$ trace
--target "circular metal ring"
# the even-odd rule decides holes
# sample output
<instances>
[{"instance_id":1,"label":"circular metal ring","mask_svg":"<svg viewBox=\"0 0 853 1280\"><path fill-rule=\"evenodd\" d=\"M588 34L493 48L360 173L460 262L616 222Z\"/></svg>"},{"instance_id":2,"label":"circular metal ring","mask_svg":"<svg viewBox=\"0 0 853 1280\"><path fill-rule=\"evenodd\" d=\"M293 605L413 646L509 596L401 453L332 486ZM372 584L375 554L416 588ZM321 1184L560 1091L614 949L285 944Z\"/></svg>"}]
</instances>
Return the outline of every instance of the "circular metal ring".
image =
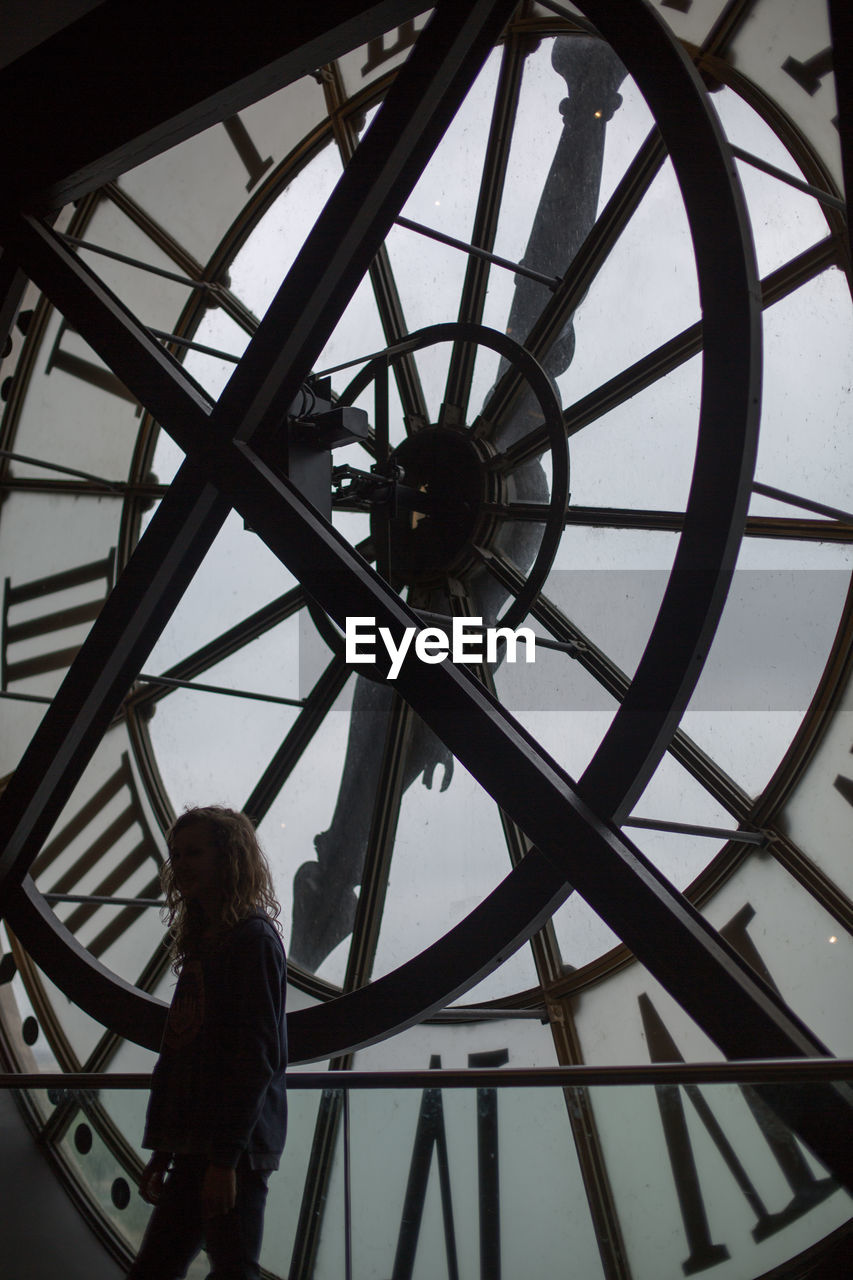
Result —
<instances>
[{"instance_id":1,"label":"circular metal ring","mask_svg":"<svg viewBox=\"0 0 853 1280\"><path fill-rule=\"evenodd\" d=\"M426 327L413 333L368 361L341 394L340 403L352 404L375 379L388 362L392 363L411 353L439 343L460 341L483 346L494 351L520 370L538 403L548 435L552 464L551 488L542 538L524 585L499 620L501 627L517 628L529 613L550 572L564 529L564 519L569 497L569 456L560 400L554 384L531 353L509 336L484 325L449 322ZM309 598L308 610L319 632L332 650L340 655L345 651L342 632L318 604Z\"/></svg>"},{"instance_id":2,"label":"circular metal ring","mask_svg":"<svg viewBox=\"0 0 853 1280\"><path fill-rule=\"evenodd\" d=\"M756 447L760 368L758 293L751 244L733 163L695 72L659 19L646 4L609 0L580 0L580 5L617 52L642 89L659 124L683 192L696 255L703 315L704 371L696 464L678 552L661 608L630 690L579 785L596 812L610 816L633 803L659 761L695 686L721 613L743 526ZM528 856L473 913L423 953L361 991L294 1014L289 1020L295 1061L373 1042L413 1022L473 985L488 966L503 960L539 927L543 911L550 913L571 890L560 870L541 855ZM53 922L41 920L33 899L22 888L8 913L9 922L36 960L57 948L45 946L45 930L62 933L65 951L59 979L68 995L102 1019L111 1006L110 1024L133 1039L156 1048L155 1028L162 1026L166 1006L125 985ZM488 947L469 951L466 947L479 926L489 930Z\"/></svg>"}]
</instances>

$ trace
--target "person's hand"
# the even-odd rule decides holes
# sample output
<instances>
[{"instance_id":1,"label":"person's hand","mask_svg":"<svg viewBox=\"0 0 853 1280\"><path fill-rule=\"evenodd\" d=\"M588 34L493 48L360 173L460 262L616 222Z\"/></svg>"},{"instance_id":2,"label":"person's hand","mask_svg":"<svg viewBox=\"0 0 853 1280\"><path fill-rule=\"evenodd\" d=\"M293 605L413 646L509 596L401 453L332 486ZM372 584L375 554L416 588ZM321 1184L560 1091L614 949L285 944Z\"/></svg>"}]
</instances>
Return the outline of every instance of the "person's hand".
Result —
<instances>
[{"instance_id":1,"label":"person's hand","mask_svg":"<svg viewBox=\"0 0 853 1280\"><path fill-rule=\"evenodd\" d=\"M159 1201L162 1192L164 1179L170 1160L170 1153L157 1151L153 1154L142 1173L139 1186L139 1192L144 1201L153 1205Z\"/></svg>"},{"instance_id":2,"label":"person's hand","mask_svg":"<svg viewBox=\"0 0 853 1280\"><path fill-rule=\"evenodd\" d=\"M236 1171L232 1168L209 1164L204 1174L201 1193L203 1217L206 1219L228 1213L234 1206L236 1201Z\"/></svg>"}]
</instances>

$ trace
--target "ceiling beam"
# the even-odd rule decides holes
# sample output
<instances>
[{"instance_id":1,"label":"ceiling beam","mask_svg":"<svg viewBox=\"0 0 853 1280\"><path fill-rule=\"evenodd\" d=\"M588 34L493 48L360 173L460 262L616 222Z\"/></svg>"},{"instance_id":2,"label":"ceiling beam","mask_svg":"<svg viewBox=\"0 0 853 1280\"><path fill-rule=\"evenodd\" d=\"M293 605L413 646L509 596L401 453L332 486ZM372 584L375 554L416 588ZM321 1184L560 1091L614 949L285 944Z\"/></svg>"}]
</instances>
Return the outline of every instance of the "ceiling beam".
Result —
<instances>
[{"instance_id":1,"label":"ceiling beam","mask_svg":"<svg viewBox=\"0 0 853 1280\"><path fill-rule=\"evenodd\" d=\"M329 0L322 4L281 5L280 0L231 0L212 9L207 0L147 0L143 7L134 0L108 0L15 61L0 73L0 113L7 123L0 139L0 164L4 173L5 201L31 212L58 208L209 127L230 118L244 108L426 9L425 0Z\"/></svg>"}]
</instances>

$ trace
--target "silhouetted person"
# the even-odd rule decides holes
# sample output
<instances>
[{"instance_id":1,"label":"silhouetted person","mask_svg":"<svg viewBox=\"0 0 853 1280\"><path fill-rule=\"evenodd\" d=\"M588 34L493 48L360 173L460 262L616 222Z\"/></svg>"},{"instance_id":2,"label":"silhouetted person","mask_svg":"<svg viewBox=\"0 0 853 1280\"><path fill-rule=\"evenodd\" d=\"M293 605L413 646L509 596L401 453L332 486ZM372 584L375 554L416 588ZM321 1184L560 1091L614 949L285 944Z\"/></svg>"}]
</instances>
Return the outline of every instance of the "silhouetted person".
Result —
<instances>
[{"instance_id":1,"label":"silhouetted person","mask_svg":"<svg viewBox=\"0 0 853 1280\"><path fill-rule=\"evenodd\" d=\"M155 1150L141 1178L140 1195L155 1206L129 1280L178 1280L202 1248L209 1254L212 1280L245 1280L258 1275L268 1174L278 1166L286 1131L285 1071L287 1060L285 1009L286 966L270 872L249 818L228 808L206 807L184 812L167 835L169 855L163 874L178 980L152 1082L143 1145Z\"/></svg>"}]
</instances>

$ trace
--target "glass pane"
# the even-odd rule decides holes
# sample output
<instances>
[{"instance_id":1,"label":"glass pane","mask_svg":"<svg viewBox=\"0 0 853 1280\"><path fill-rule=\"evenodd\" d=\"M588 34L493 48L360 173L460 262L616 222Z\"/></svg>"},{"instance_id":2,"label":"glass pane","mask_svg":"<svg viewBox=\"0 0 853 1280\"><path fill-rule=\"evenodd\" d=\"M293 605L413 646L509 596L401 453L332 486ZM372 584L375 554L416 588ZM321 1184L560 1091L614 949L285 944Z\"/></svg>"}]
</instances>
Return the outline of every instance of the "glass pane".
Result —
<instances>
[{"instance_id":1,"label":"glass pane","mask_svg":"<svg viewBox=\"0 0 853 1280\"><path fill-rule=\"evenodd\" d=\"M250 106L226 123L218 124L122 176L120 186L198 261L206 263L246 202L247 191L253 191L320 121L325 113L323 92L310 75Z\"/></svg>"},{"instance_id":2,"label":"glass pane","mask_svg":"<svg viewBox=\"0 0 853 1280\"><path fill-rule=\"evenodd\" d=\"M460 1279L568 1275L598 1280L621 1247L634 1280L710 1271L726 1280L766 1274L811 1250L820 1275L820 1243L847 1222L851 1199L765 1102L766 1087L759 1083L679 1083L676 1074L653 1084L600 1084L560 1088L536 1079L457 1084L381 1081L376 1088L302 1089L296 1072L291 1076L289 1140L281 1169L270 1177L261 1265L277 1280L298 1271L313 1280L340 1280L350 1259L357 1280L387 1280L391 1276L424 1280L455 1273ZM84 1091L52 1085L28 1095L38 1111L69 1110L56 1145L71 1176L131 1255L137 1250L150 1211L135 1192L144 1151L118 1143L104 1117L104 1104L112 1114L141 1112L146 1093L118 1088ZM586 1133L601 1161L597 1183L583 1178L569 1117L585 1117ZM332 1135L322 1159L313 1141L321 1118ZM202 1253L187 1273L200 1280L209 1268ZM785 1085L787 1091L832 1089L828 1084Z\"/></svg>"},{"instance_id":3,"label":"glass pane","mask_svg":"<svg viewBox=\"0 0 853 1280\"><path fill-rule=\"evenodd\" d=\"M833 1054L847 1055L853 1045L853 1011L849 997L851 939L826 910L767 853L759 852L749 855L703 909L703 913L740 955L777 989L784 1001ZM584 992L577 1009L576 1022L584 1061L598 1064L640 1062L655 1056L643 1028L643 1007L649 1000L655 1005L681 1060L697 1062L719 1059L720 1051L644 966L635 962ZM564 946L565 958L572 960L571 952Z\"/></svg>"},{"instance_id":4,"label":"glass pane","mask_svg":"<svg viewBox=\"0 0 853 1280\"><path fill-rule=\"evenodd\" d=\"M762 0L750 13L750 21L742 24L727 54L727 59L774 101L795 123L814 147L837 181L841 183L841 163L834 78L831 72L829 16L825 0L805 5L791 1Z\"/></svg>"},{"instance_id":5,"label":"glass pane","mask_svg":"<svg viewBox=\"0 0 853 1280\"><path fill-rule=\"evenodd\" d=\"M765 1106L754 1087L724 1084L707 1085L593 1088L590 1093L632 1272L637 1279L698 1273L731 1280L760 1276L813 1245L848 1220L851 1199L800 1146L787 1129Z\"/></svg>"},{"instance_id":6,"label":"glass pane","mask_svg":"<svg viewBox=\"0 0 853 1280\"><path fill-rule=\"evenodd\" d=\"M838 708L822 741L780 816L783 828L799 846L849 897L853 897L853 860L850 856L850 807L853 802L853 771L851 757L853 750L853 688L848 681Z\"/></svg>"},{"instance_id":7,"label":"glass pane","mask_svg":"<svg viewBox=\"0 0 853 1280\"><path fill-rule=\"evenodd\" d=\"M827 223L820 206L814 198L738 159L738 175L745 194L754 238L759 273L762 277L827 235ZM801 180L803 175L774 131L732 89L724 88L710 97L731 143Z\"/></svg>"},{"instance_id":8,"label":"glass pane","mask_svg":"<svg viewBox=\"0 0 853 1280\"><path fill-rule=\"evenodd\" d=\"M483 1275L562 1276L569 1255L576 1275L593 1280L603 1272L561 1091L556 1090L468 1089L413 1091L354 1091L350 1100L353 1177L353 1274L368 1280L384 1280L392 1274L428 1280L451 1273L447 1255L457 1262L460 1280L474 1280ZM438 1171L446 1157L448 1181L443 1194Z\"/></svg>"}]
</instances>

